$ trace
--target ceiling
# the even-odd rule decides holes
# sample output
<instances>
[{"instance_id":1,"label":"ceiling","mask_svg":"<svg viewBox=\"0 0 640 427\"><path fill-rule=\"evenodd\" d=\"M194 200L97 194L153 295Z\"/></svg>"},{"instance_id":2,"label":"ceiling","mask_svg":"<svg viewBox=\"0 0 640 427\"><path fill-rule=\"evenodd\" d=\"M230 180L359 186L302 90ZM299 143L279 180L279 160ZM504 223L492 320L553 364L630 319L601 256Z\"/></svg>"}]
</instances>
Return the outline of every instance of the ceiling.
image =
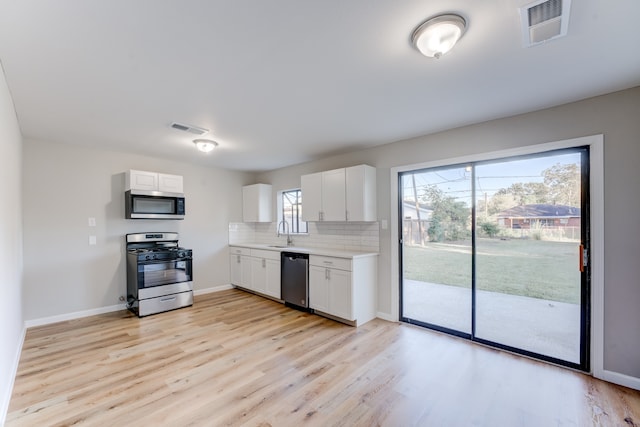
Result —
<instances>
[{"instance_id":1,"label":"ceiling","mask_svg":"<svg viewBox=\"0 0 640 427\"><path fill-rule=\"evenodd\" d=\"M0 57L24 137L149 155L215 167L252 171L270 170L327 156L553 106L640 85L640 33L636 28L640 5L637 0L573 0L568 35L535 47L523 48L518 8L530 2L518 0L348 0L135 0L0 0ZM468 20L468 31L453 51L438 60L421 56L410 43L411 32L425 19L444 12L457 12ZM219 147L208 155L197 151L192 141L196 136L169 128L174 121L212 130L205 137L219 141Z\"/></svg>"}]
</instances>

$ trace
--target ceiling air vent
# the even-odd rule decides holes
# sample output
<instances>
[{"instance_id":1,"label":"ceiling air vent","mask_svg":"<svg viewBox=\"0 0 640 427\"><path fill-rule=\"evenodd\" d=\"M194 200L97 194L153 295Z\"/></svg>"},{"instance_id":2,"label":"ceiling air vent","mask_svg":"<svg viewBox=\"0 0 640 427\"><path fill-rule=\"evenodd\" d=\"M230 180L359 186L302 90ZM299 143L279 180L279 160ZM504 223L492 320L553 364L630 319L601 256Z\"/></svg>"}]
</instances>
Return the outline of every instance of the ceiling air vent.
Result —
<instances>
[{"instance_id":1,"label":"ceiling air vent","mask_svg":"<svg viewBox=\"0 0 640 427\"><path fill-rule=\"evenodd\" d=\"M567 34L571 0L545 0L532 3L520 8L523 37L523 43L525 47L532 46L563 36Z\"/></svg>"},{"instance_id":2,"label":"ceiling air vent","mask_svg":"<svg viewBox=\"0 0 640 427\"><path fill-rule=\"evenodd\" d=\"M207 129L201 128L194 126L173 122L171 125L172 128L178 130L191 133L197 135L203 135L207 133L208 131Z\"/></svg>"}]
</instances>

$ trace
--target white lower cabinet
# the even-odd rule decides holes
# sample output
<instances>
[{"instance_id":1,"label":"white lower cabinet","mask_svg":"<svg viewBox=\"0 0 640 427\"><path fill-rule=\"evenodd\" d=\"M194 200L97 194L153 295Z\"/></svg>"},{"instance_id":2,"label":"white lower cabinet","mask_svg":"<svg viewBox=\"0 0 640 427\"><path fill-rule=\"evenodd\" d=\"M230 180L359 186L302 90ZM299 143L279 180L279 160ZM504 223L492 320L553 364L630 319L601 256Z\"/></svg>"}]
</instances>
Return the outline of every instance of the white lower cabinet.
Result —
<instances>
[{"instance_id":1,"label":"white lower cabinet","mask_svg":"<svg viewBox=\"0 0 640 427\"><path fill-rule=\"evenodd\" d=\"M230 247L230 278L231 284L250 289L251 285L251 270L250 249L237 247Z\"/></svg>"},{"instance_id":2,"label":"white lower cabinet","mask_svg":"<svg viewBox=\"0 0 640 427\"><path fill-rule=\"evenodd\" d=\"M377 256L373 255L354 258L342 258L310 255L309 284L309 299L310 307L319 312L342 319L360 325L376 317L376 282Z\"/></svg>"},{"instance_id":3,"label":"white lower cabinet","mask_svg":"<svg viewBox=\"0 0 640 427\"><path fill-rule=\"evenodd\" d=\"M309 255L309 305L316 313L357 326L361 325L376 317L377 307L377 254L344 258L331 256ZM230 246L230 276L231 284L276 299L281 299L281 256L279 251L264 250Z\"/></svg>"},{"instance_id":4,"label":"white lower cabinet","mask_svg":"<svg viewBox=\"0 0 640 427\"><path fill-rule=\"evenodd\" d=\"M267 280L265 293L277 299L281 299L281 263L280 259L274 260L269 258L266 262L266 270ZM278 257L281 255L278 253Z\"/></svg>"},{"instance_id":5,"label":"white lower cabinet","mask_svg":"<svg viewBox=\"0 0 640 427\"><path fill-rule=\"evenodd\" d=\"M280 285L280 253L276 251L260 250L236 247L230 246L230 278L231 284L266 295L270 296L277 299L281 298Z\"/></svg>"},{"instance_id":6,"label":"white lower cabinet","mask_svg":"<svg viewBox=\"0 0 640 427\"><path fill-rule=\"evenodd\" d=\"M251 254L252 290L275 298L280 299L281 295L280 276L280 252L264 250L251 250Z\"/></svg>"},{"instance_id":7,"label":"white lower cabinet","mask_svg":"<svg viewBox=\"0 0 640 427\"><path fill-rule=\"evenodd\" d=\"M241 276L241 256L234 254L230 254L229 258L230 262L230 280L231 284L235 285L239 285L242 283Z\"/></svg>"},{"instance_id":8,"label":"white lower cabinet","mask_svg":"<svg viewBox=\"0 0 640 427\"><path fill-rule=\"evenodd\" d=\"M329 292L327 268L313 265L309 265L309 304L312 309L324 312L329 313Z\"/></svg>"}]
</instances>

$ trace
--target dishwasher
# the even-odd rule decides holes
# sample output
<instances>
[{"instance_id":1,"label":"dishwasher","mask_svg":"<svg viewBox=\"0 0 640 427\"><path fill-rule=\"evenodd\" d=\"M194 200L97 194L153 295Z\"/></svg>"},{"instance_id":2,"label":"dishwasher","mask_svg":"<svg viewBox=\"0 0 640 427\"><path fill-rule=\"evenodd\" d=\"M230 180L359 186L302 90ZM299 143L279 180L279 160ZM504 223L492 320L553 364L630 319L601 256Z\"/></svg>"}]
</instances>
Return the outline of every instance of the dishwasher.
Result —
<instances>
[{"instance_id":1,"label":"dishwasher","mask_svg":"<svg viewBox=\"0 0 640 427\"><path fill-rule=\"evenodd\" d=\"M308 299L309 289L308 271L309 255L303 253L281 252L281 297L285 302L285 304L305 311L309 311L309 303Z\"/></svg>"}]
</instances>

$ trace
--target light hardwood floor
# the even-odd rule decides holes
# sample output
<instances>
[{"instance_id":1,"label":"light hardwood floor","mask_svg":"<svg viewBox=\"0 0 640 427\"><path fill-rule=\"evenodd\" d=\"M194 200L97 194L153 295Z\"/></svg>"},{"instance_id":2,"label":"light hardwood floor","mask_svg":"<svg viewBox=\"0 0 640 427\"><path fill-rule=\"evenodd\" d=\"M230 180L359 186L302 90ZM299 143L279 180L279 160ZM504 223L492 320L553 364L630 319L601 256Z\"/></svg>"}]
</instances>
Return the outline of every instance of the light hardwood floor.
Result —
<instances>
[{"instance_id":1,"label":"light hardwood floor","mask_svg":"<svg viewBox=\"0 0 640 427\"><path fill-rule=\"evenodd\" d=\"M596 380L586 375L484 347L469 342L408 325L375 320L356 328L284 307L278 303L235 289L196 297L195 306L141 319L123 311L28 329L7 417L7 426L41 426L74 425L109 426L132 424L147 426L221 426L225 425L278 426L314 425L323 426L588 426L593 425L640 426L640 392Z\"/></svg>"}]
</instances>

